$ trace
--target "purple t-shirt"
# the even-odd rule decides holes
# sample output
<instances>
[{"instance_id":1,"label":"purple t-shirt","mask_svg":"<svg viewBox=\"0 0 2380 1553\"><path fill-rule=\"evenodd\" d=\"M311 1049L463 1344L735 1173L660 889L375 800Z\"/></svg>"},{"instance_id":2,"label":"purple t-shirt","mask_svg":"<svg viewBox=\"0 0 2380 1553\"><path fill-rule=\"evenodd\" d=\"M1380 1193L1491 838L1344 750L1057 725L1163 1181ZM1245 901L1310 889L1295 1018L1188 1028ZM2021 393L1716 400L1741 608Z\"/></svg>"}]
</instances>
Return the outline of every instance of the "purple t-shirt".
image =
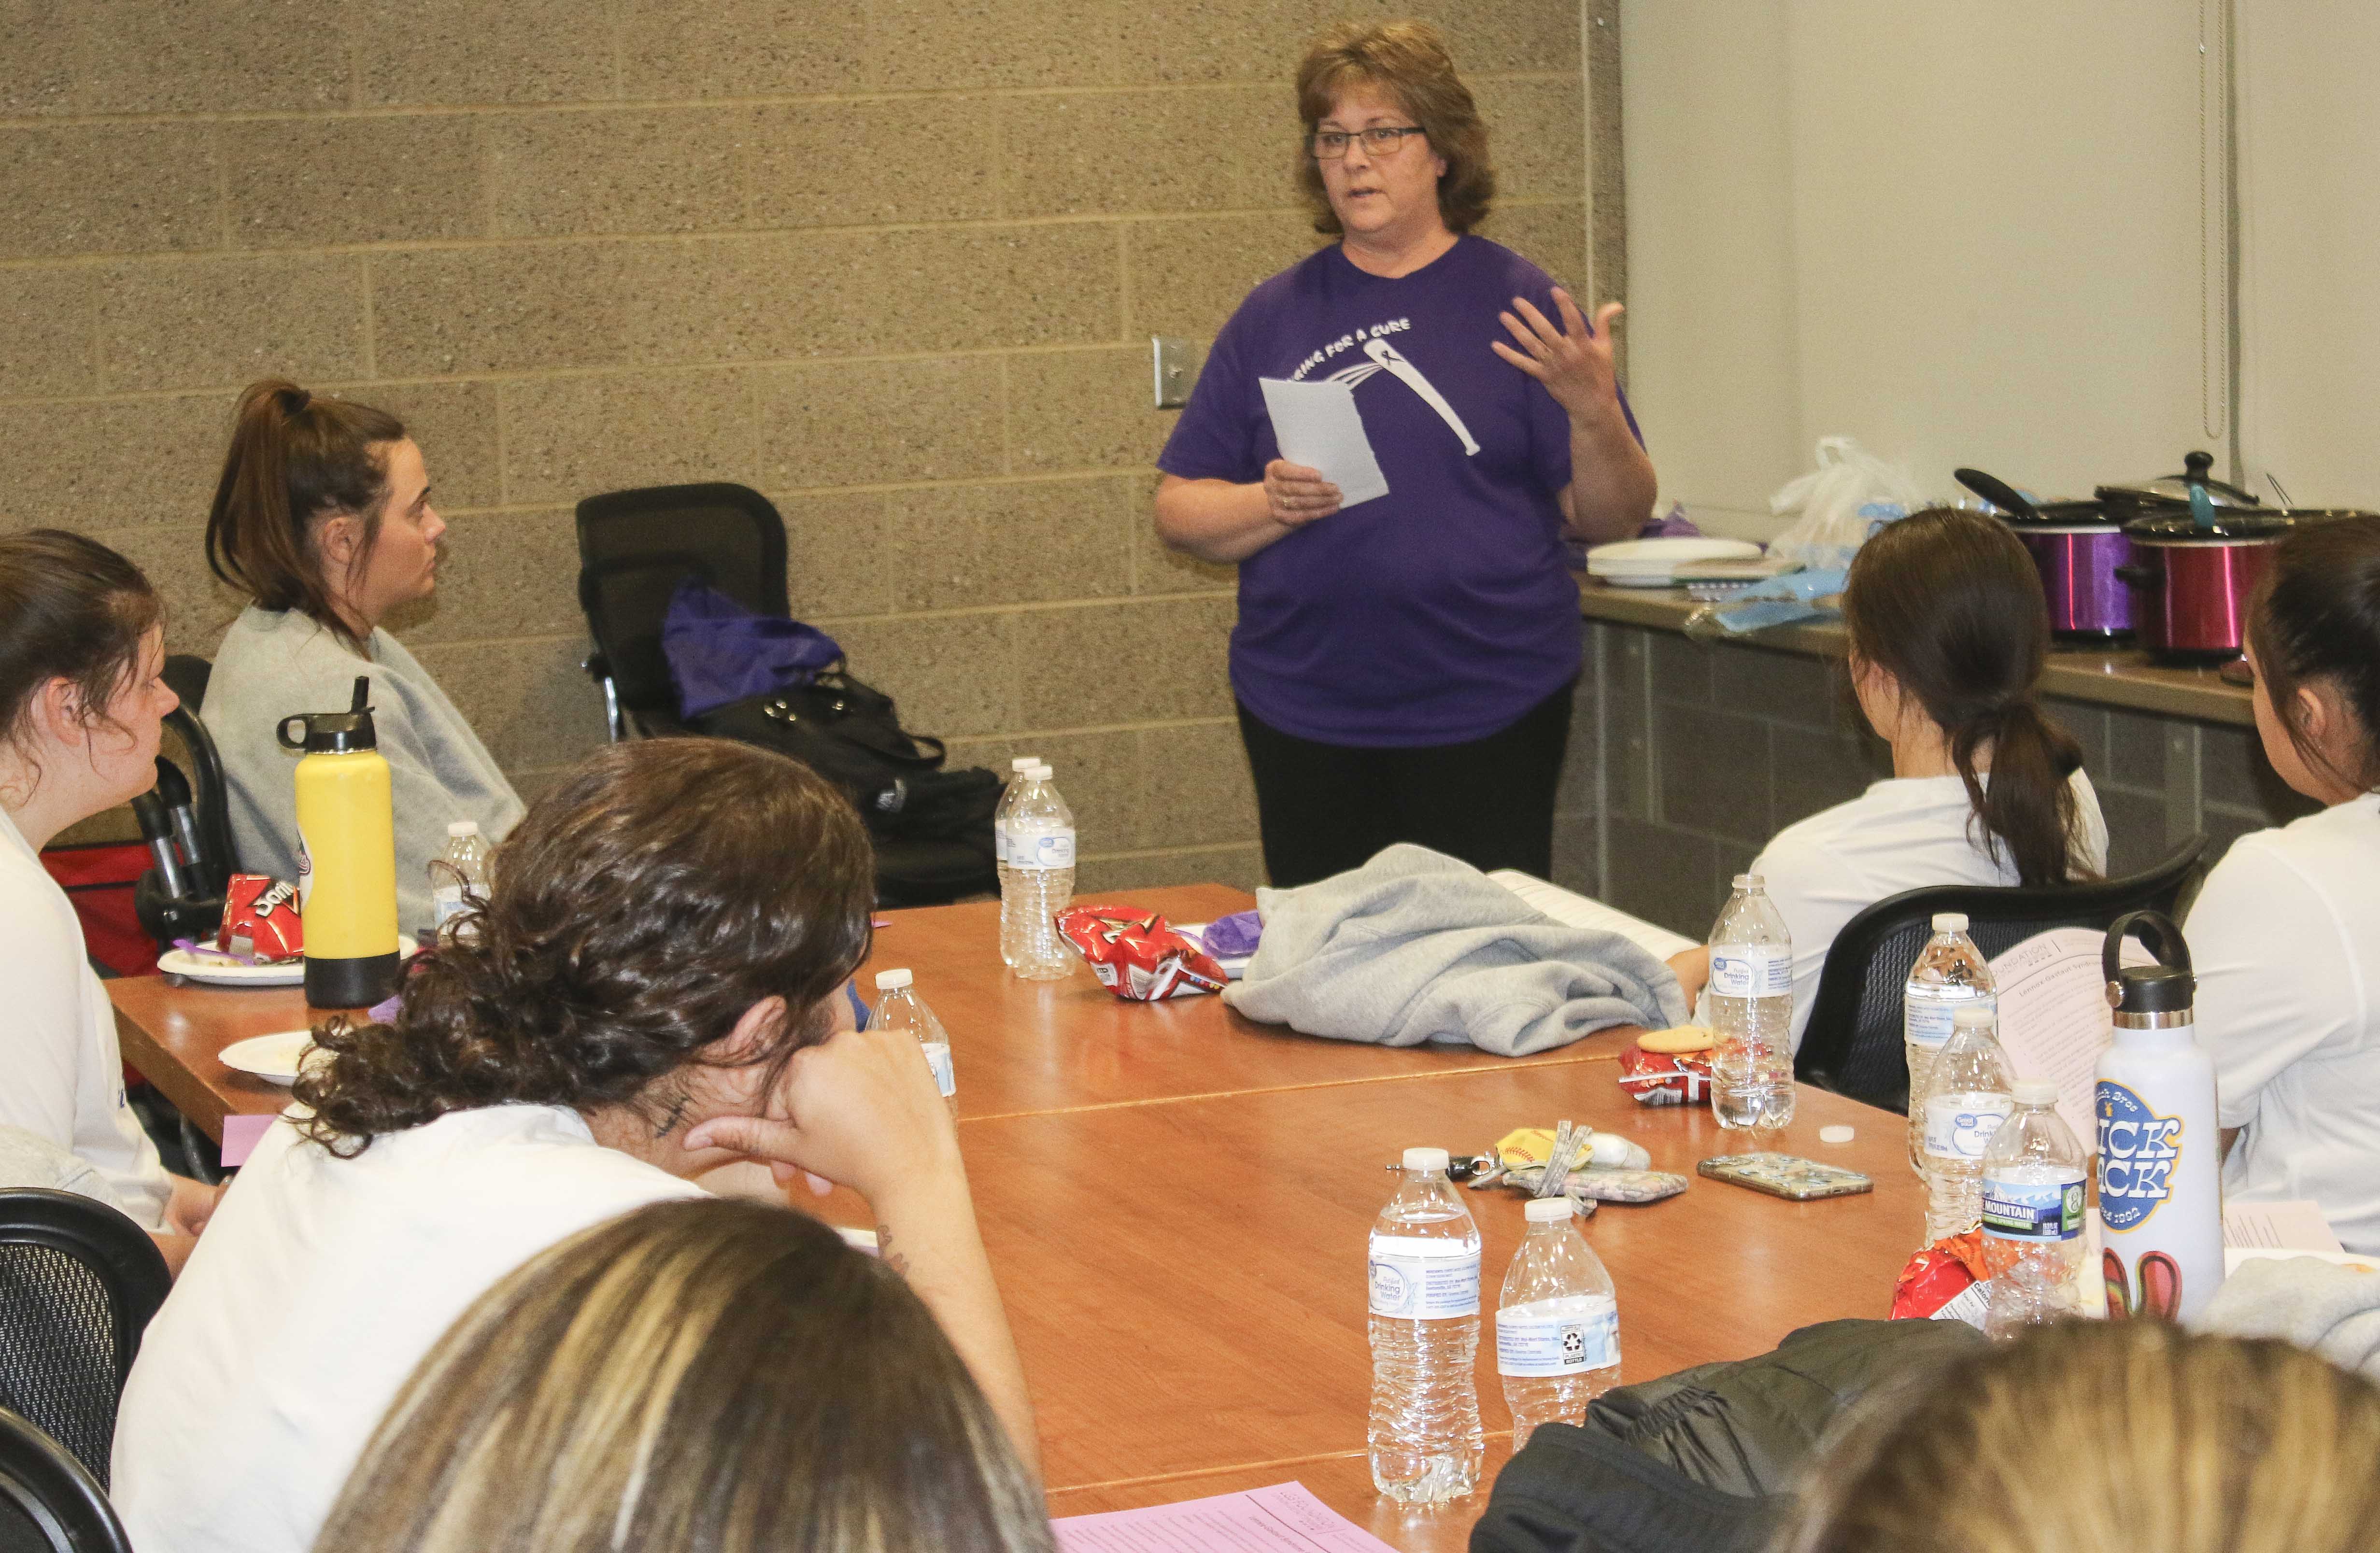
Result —
<instances>
[{"instance_id":1,"label":"purple t-shirt","mask_svg":"<svg viewBox=\"0 0 2380 1553\"><path fill-rule=\"evenodd\" d=\"M1239 614L1230 650L1233 692L1260 721L1299 737L1342 746L1389 747L1461 743L1502 730L1580 672L1583 632L1578 596L1561 549L1558 493L1572 480L1568 416L1541 386L1489 349L1511 337L1497 318L1519 295L1559 322L1549 276L1508 249L1467 235L1424 269L1393 280L1361 272L1333 244L1256 287L1220 333L1158 466L1175 477L1253 482L1280 453L1258 379L1318 381L1355 369L1354 402L1390 492L1302 528L1239 563Z\"/></svg>"}]
</instances>

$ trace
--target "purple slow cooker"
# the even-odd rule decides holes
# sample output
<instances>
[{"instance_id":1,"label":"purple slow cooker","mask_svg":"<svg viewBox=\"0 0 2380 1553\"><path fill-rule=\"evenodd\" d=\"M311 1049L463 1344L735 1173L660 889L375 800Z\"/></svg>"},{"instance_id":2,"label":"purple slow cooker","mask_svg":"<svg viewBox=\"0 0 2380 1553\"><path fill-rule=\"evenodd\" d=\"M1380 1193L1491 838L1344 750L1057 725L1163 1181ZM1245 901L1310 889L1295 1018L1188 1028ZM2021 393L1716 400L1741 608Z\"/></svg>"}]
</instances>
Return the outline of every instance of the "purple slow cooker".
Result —
<instances>
[{"instance_id":1,"label":"purple slow cooker","mask_svg":"<svg viewBox=\"0 0 2380 1553\"><path fill-rule=\"evenodd\" d=\"M2131 636L2136 628L2136 592L2116 575L2134 560L2132 540L2096 499L2034 503L1998 479L1974 469L1959 469L1955 478L1994 505L2031 556L2041 577L2052 631L2058 638L2074 641L2105 641Z\"/></svg>"}]
</instances>

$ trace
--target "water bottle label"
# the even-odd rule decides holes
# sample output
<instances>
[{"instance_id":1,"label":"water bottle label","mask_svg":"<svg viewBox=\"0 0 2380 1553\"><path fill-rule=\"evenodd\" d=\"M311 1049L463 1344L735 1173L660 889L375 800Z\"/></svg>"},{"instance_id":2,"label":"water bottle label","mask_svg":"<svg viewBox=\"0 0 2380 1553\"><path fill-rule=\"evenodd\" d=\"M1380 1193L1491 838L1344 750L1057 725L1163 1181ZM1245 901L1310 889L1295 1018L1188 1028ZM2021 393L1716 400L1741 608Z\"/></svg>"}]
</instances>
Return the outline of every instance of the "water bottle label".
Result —
<instances>
[{"instance_id":1,"label":"water bottle label","mask_svg":"<svg viewBox=\"0 0 2380 1553\"><path fill-rule=\"evenodd\" d=\"M1791 950L1774 945L1715 945L1710 952L1709 992L1716 997L1744 998L1790 995L1791 989Z\"/></svg>"},{"instance_id":2,"label":"water bottle label","mask_svg":"<svg viewBox=\"0 0 2380 1553\"><path fill-rule=\"evenodd\" d=\"M2003 1093L1972 1092L1932 1097L1925 1103L1925 1151L1932 1155L1980 1161L1996 1132L2013 1109L2012 1098Z\"/></svg>"},{"instance_id":3,"label":"water bottle label","mask_svg":"<svg viewBox=\"0 0 2380 1553\"><path fill-rule=\"evenodd\" d=\"M434 919L437 926L442 927L452 917L459 914L464 908L464 889L460 884L441 885L433 891Z\"/></svg>"},{"instance_id":4,"label":"water bottle label","mask_svg":"<svg viewBox=\"0 0 2380 1553\"><path fill-rule=\"evenodd\" d=\"M2099 1204L2103 1224L2113 1231L2137 1229L2168 1199L2183 1151L2184 1119L2156 1114L2133 1090L2119 1083L2100 1079L2096 1085L2094 1108L2097 1129Z\"/></svg>"},{"instance_id":5,"label":"water bottle label","mask_svg":"<svg viewBox=\"0 0 2380 1553\"><path fill-rule=\"evenodd\" d=\"M1073 867L1075 862L1075 832L1070 830L1012 836L1010 865L1016 867L1043 868Z\"/></svg>"},{"instance_id":6,"label":"water bottle label","mask_svg":"<svg viewBox=\"0 0 2380 1553\"><path fill-rule=\"evenodd\" d=\"M1496 1313L1498 1370L1500 1376L1518 1377L1555 1377L1607 1368L1620 1364L1617 1305L1608 1298L1583 1296L1538 1303Z\"/></svg>"},{"instance_id":7,"label":"water bottle label","mask_svg":"<svg viewBox=\"0 0 2380 1553\"><path fill-rule=\"evenodd\" d=\"M995 840L995 864L1006 864L1010 861L1008 827L1004 816L995 816L994 823Z\"/></svg>"},{"instance_id":8,"label":"water bottle label","mask_svg":"<svg viewBox=\"0 0 2380 1553\"><path fill-rule=\"evenodd\" d=\"M1987 1236L2004 1240L2059 1242L2075 1239L2081 1231L2084 1209L2084 1181L2079 1170L2070 1180L2016 1183L1985 1174L1982 1183L1982 1225Z\"/></svg>"},{"instance_id":9,"label":"water bottle label","mask_svg":"<svg viewBox=\"0 0 2380 1553\"><path fill-rule=\"evenodd\" d=\"M940 1094L946 1098L953 1096L955 1086L953 1064L949 1045L945 1042L925 1042L921 1046L934 1076Z\"/></svg>"},{"instance_id":10,"label":"water bottle label","mask_svg":"<svg viewBox=\"0 0 2380 1553\"><path fill-rule=\"evenodd\" d=\"M1369 1247L1370 1315L1427 1319L1475 1316L1479 1309L1480 1251L1477 1245L1447 1239L1374 1235Z\"/></svg>"}]
</instances>

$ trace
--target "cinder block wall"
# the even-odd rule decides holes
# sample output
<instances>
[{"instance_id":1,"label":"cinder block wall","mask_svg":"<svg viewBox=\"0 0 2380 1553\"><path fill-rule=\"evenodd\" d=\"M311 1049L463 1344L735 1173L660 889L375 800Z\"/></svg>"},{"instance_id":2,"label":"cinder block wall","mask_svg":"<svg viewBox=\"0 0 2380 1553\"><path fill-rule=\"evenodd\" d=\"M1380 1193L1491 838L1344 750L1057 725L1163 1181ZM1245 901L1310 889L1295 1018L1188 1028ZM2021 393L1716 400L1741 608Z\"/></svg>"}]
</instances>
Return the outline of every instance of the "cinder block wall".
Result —
<instances>
[{"instance_id":1,"label":"cinder block wall","mask_svg":"<svg viewBox=\"0 0 2380 1553\"><path fill-rule=\"evenodd\" d=\"M1148 524L1150 463L1172 419L1150 407L1148 335L1209 337L1249 285L1309 249L1287 174L1296 129L1286 79L1303 38L1334 15L1405 9L1302 0L1213 0L1159 11L1123 0L0 0L0 527L66 526L132 554L171 597L173 649L211 653L233 605L203 575L201 525L237 389L267 372L384 406L413 425L453 532L440 598L400 627L528 792L603 736L576 599L572 504L601 490L694 479L737 479L769 493L787 519L793 600L962 762L996 765L1028 747L1054 760L1082 821L1086 890L1204 878L1256 881L1255 818L1222 668L1232 577L1164 554ZM1488 230L1571 281L1586 277L1586 191L1595 180L1608 276L1619 275L1616 14L1583 17L1577 0L1444 0L1417 8L1447 28L1494 129L1504 198ZM1589 58L1610 79L1591 167L1585 109Z\"/></svg>"}]
</instances>

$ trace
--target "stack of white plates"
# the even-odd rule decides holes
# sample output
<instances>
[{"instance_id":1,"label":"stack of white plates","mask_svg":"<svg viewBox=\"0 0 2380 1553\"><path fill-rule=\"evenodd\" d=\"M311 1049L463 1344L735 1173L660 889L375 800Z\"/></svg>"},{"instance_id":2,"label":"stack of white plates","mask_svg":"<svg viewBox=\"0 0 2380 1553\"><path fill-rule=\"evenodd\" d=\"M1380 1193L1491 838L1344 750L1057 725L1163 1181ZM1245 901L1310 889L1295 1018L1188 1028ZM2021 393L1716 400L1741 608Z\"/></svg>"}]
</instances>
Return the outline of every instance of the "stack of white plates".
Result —
<instances>
[{"instance_id":1,"label":"stack of white plates","mask_svg":"<svg viewBox=\"0 0 2380 1553\"><path fill-rule=\"evenodd\" d=\"M1623 587L1663 588L1676 586L1675 573L1681 566L1720 560L1749 560L1760 557L1760 547L1749 541L1709 538L1659 538L1619 541L1588 550L1586 568L1590 576L1612 585Z\"/></svg>"}]
</instances>

